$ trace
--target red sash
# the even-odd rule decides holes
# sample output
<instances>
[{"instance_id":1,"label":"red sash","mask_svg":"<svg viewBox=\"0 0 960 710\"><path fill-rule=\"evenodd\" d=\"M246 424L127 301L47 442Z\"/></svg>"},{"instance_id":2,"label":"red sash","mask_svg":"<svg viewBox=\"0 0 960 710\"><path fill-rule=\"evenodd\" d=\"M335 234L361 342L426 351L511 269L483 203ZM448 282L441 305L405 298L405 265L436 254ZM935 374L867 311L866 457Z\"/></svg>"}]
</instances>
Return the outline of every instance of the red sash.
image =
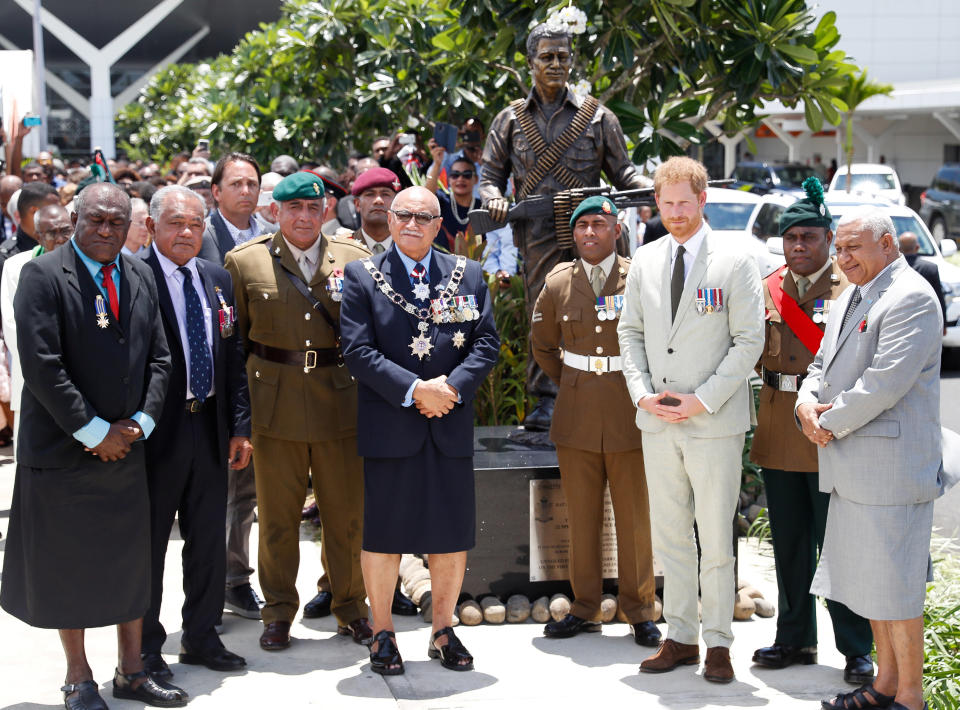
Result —
<instances>
[{"instance_id":1,"label":"red sash","mask_svg":"<svg viewBox=\"0 0 960 710\"><path fill-rule=\"evenodd\" d=\"M823 332L820 328L802 309L795 300L782 290L782 281L788 269L778 269L765 280L776 309L790 329L811 353L815 355L820 346L823 336Z\"/></svg>"}]
</instances>

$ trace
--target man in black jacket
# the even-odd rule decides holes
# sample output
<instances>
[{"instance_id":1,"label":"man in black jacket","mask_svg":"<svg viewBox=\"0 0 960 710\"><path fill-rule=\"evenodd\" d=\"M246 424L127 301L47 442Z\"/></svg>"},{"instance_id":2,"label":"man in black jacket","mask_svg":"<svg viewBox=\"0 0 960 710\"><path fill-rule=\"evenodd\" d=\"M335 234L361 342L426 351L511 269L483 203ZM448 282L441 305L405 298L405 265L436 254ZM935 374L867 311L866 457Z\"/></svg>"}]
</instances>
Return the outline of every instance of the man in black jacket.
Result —
<instances>
[{"instance_id":1,"label":"man in black jacket","mask_svg":"<svg viewBox=\"0 0 960 710\"><path fill-rule=\"evenodd\" d=\"M907 231L902 233L899 237L900 250L910 266L928 281L934 291L939 303L945 325L947 321L945 300L938 267L933 261L923 258L919 255L919 242L916 233Z\"/></svg>"},{"instance_id":2,"label":"man in black jacket","mask_svg":"<svg viewBox=\"0 0 960 710\"><path fill-rule=\"evenodd\" d=\"M151 521L151 603L143 624L143 653L146 670L155 678L172 678L172 672L160 654L167 634L159 620L167 544L175 515L184 541L183 570L185 597L179 661L222 671L243 669L245 660L224 648L214 628L223 606L226 557L224 529L226 515L227 467L242 470L248 463L251 455L249 402L241 345L234 325L233 288L229 274L221 266L196 258L202 242L204 206L202 197L182 186L167 186L158 191L152 199L146 225L154 241L145 258L156 280L161 315L172 362L169 385L157 428L146 447Z\"/></svg>"},{"instance_id":3,"label":"man in black jacket","mask_svg":"<svg viewBox=\"0 0 960 710\"><path fill-rule=\"evenodd\" d=\"M118 624L119 661L113 684L113 696L168 707L185 705L187 694L171 685L159 685L144 672L140 656L142 619L149 603L149 503L143 439L149 439L160 413L169 377L170 359L160 315L157 290L149 266L120 254L130 219L130 202L125 192L111 184L96 184L82 191L73 219L76 231L70 244L26 263L14 302L24 379L16 481L4 558L0 606L35 628L58 628L68 664L63 692L68 707L104 708L85 653L84 628Z\"/></svg>"}]
</instances>

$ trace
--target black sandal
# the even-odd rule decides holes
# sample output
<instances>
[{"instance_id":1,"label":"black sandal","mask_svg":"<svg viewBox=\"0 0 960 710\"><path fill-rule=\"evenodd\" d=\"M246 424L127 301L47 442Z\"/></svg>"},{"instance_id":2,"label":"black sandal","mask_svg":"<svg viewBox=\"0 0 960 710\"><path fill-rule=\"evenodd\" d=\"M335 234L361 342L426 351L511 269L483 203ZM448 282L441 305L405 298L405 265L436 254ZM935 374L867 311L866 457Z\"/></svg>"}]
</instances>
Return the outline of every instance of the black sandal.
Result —
<instances>
[{"instance_id":1,"label":"black sandal","mask_svg":"<svg viewBox=\"0 0 960 710\"><path fill-rule=\"evenodd\" d=\"M187 704L188 694L182 689L166 682L163 687L155 681L143 670L132 674L123 674L117 668L113 682L113 694L114 698L135 700L156 707L181 707ZM132 683L141 678L146 679L134 689Z\"/></svg>"},{"instance_id":2,"label":"black sandal","mask_svg":"<svg viewBox=\"0 0 960 710\"><path fill-rule=\"evenodd\" d=\"M370 652L371 671L383 675L399 675L405 672L402 658L396 645L394 631L382 630L374 635L373 640L377 645L377 649Z\"/></svg>"},{"instance_id":3,"label":"black sandal","mask_svg":"<svg viewBox=\"0 0 960 710\"><path fill-rule=\"evenodd\" d=\"M445 627L433 634L433 639L428 648L428 656L432 659L440 659L442 667L456 671L468 671L474 669L473 658L454 633L452 627ZM438 647L434 644L438 638L445 635L448 641L445 645ZM465 664L460 661L467 661Z\"/></svg>"},{"instance_id":4,"label":"black sandal","mask_svg":"<svg viewBox=\"0 0 960 710\"><path fill-rule=\"evenodd\" d=\"M99 694L97 682L91 680L87 680L62 686L61 690L64 694L64 705L67 710L108 710L105 702ZM76 691L77 695L71 697L67 697Z\"/></svg>"},{"instance_id":5,"label":"black sandal","mask_svg":"<svg viewBox=\"0 0 960 710\"><path fill-rule=\"evenodd\" d=\"M882 694L875 690L872 684L867 684L851 692L839 694L833 699L837 702L822 700L822 706L823 710L869 710L873 708L887 709L895 702L895 697Z\"/></svg>"}]
</instances>

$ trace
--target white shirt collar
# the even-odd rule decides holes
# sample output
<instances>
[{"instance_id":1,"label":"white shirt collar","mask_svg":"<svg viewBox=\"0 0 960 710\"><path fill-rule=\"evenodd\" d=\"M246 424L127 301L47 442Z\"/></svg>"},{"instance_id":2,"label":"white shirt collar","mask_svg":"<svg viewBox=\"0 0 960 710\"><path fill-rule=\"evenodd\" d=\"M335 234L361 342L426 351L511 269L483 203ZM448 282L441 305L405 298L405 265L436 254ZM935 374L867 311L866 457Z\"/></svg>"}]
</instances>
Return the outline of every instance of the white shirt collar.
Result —
<instances>
[{"instance_id":1,"label":"white shirt collar","mask_svg":"<svg viewBox=\"0 0 960 710\"><path fill-rule=\"evenodd\" d=\"M603 273L605 280L608 278L616 261L616 252L614 251L600 262L599 264L593 265L581 259L582 265L589 279L592 273L594 266L599 266Z\"/></svg>"},{"instance_id":2,"label":"white shirt collar","mask_svg":"<svg viewBox=\"0 0 960 710\"><path fill-rule=\"evenodd\" d=\"M710 232L710 228L706 221L701 218L701 225L697 232L682 244L685 250L685 256L689 255L692 260L696 258L702 245L706 235ZM670 235L671 255L671 263L676 257L677 249L682 245Z\"/></svg>"},{"instance_id":3,"label":"white shirt collar","mask_svg":"<svg viewBox=\"0 0 960 710\"><path fill-rule=\"evenodd\" d=\"M180 277L178 278L183 279L182 273L177 273L180 267L164 255L153 245L152 247L157 257L164 275L167 279ZM199 278L196 263L196 257L189 260L184 266L191 272L191 276L195 280Z\"/></svg>"},{"instance_id":4,"label":"white shirt collar","mask_svg":"<svg viewBox=\"0 0 960 710\"><path fill-rule=\"evenodd\" d=\"M248 229L244 230L240 230L233 224L218 210L218 213L226 226L228 231L235 243L240 244L260 234L260 223L251 214Z\"/></svg>"},{"instance_id":5,"label":"white shirt collar","mask_svg":"<svg viewBox=\"0 0 960 710\"><path fill-rule=\"evenodd\" d=\"M874 290L875 285L879 278L893 267L899 260L904 260L904 256L900 256L885 267L870 281L862 286L859 287L862 298L866 299L868 295Z\"/></svg>"}]
</instances>

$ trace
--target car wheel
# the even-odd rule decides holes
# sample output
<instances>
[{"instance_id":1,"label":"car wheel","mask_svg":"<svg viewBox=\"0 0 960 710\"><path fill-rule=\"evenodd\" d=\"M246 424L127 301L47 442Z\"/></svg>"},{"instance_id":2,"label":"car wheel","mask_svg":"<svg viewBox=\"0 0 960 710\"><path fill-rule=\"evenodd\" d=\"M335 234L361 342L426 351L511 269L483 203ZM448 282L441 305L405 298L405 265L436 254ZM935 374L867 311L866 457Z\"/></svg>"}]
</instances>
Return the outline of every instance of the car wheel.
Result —
<instances>
[{"instance_id":1,"label":"car wheel","mask_svg":"<svg viewBox=\"0 0 960 710\"><path fill-rule=\"evenodd\" d=\"M944 220L940 217L935 217L930 226L932 236L938 245L943 240L947 238L947 232Z\"/></svg>"}]
</instances>

